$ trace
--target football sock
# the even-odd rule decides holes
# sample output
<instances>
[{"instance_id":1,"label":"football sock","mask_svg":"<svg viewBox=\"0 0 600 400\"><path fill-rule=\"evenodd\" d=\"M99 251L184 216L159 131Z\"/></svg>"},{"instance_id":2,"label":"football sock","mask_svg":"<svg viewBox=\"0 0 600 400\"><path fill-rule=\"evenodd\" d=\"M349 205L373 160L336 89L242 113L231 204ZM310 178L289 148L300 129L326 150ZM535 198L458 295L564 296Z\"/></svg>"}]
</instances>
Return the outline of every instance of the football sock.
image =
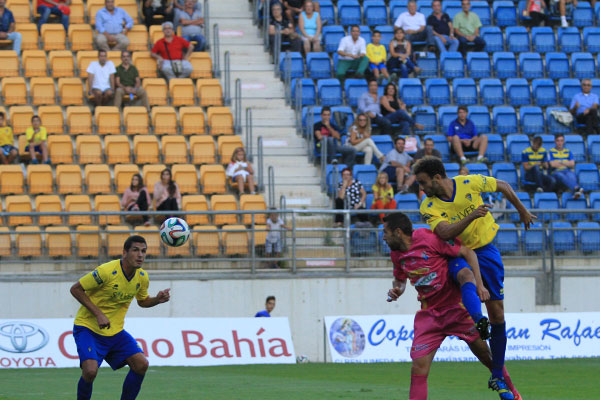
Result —
<instances>
[{"instance_id":1,"label":"football sock","mask_svg":"<svg viewBox=\"0 0 600 400\"><path fill-rule=\"evenodd\" d=\"M427 380L427 375L415 375L411 374L411 382L409 396L409 400L427 400L428 393Z\"/></svg>"},{"instance_id":2,"label":"football sock","mask_svg":"<svg viewBox=\"0 0 600 400\"><path fill-rule=\"evenodd\" d=\"M87 400L91 399L93 384L93 382L88 382L83 379L83 377L80 377L77 388L77 400Z\"/></svg>"},{"instance_id":3,"label":"football sock","mask_svg":"<svg viewBox=\"0 0 600 400\"><path fill-rule=\"evenodd\" d=\"M464 305L474 322L477 323L483 316L482 312L481 301L478 296L475 284L471 282L467 282L461 286L462 301Z\"/></svg>"},{"instance_id":4,"label":"football sock","mask_svg":"<svg viewBox=\"0 0 600 400\"><path fill-rule=\"evenodd\" d=\"M505 366L503 368L503 375L506 383L508 387L515 396L518 392L512 381L508 372Z\"/></svg>"},{"instance_id":5,"label":"football sock","mask_svg":"<svg viewBox=\"0 0 600 400\"><path fill-rule=\"evenodd\" d=\"M122 393L121 400L134 400L137 396L141 388L142 383L145 375L140 375L131 370L130 370L126 377L123 385L123 389Z\"/></svg>"},{"instance_id":6,"label":"football sock","mask_svg":"<svg viewBox=\"0 0 600 400\"><path fill-rule=\"evenodd\" d=\"M505 322L500 324L491 324L491 337L489 341L492 355L492 377L498 379L503 378L503 370L507 340Z\"/></svg>"}]
</instances>

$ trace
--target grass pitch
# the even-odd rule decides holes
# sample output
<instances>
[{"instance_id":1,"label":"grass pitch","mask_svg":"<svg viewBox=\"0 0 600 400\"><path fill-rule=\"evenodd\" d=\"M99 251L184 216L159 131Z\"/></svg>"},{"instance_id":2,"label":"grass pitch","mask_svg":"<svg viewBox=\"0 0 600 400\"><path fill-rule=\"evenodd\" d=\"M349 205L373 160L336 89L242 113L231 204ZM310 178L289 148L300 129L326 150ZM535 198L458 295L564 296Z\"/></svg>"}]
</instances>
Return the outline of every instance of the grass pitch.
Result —
<instances>
[{"instance_id":1,"label":"grass pitch","mask_svg":"<svg viewBox=\"0 0 600 400\"><path fill-rule=\"evenodd\" d=\"M195 367L151 367L138 398L143 400L252 399L302 400L311 399L407 399L410 379L410 363L397 363L393 364L321 364ZM597 379L600 368L600 359L570 359L508 362L507 366L517 387L525 400L571 400L600 399ZM0 370L0 400L46 399L51 400L74 399L76 395L76 386L80 373L79 369L28 369L12 370ZM472 400L497 399L497 395L486 387L489 374L480 363L461 363L439 362L433 364L429 380L429 398L433 400L467 399ZM101 368L94 385L93 400L112 400L120 398L121 385L128 368L115 372L107 368Z\"/></svg>"}]
</instances>

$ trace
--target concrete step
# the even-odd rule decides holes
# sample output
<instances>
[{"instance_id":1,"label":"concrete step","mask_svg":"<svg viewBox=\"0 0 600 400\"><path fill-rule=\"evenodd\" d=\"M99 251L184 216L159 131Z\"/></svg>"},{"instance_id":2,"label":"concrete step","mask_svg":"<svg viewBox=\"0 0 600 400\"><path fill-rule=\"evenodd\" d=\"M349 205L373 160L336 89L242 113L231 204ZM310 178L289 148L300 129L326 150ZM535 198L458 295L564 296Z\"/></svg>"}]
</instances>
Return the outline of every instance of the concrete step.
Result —
<instances>
[{"instance_id":1,"label":"concrete step","mask_svg":"<svg viewBox=\"0 0 600 400\"><path fill-rule=\"evenodd\" d=\"M300 247L296 248L296 258L339 258L344 257L345 253L343 247L335 245L331 246L322 246Z\"/></svg>"}]
</instances>

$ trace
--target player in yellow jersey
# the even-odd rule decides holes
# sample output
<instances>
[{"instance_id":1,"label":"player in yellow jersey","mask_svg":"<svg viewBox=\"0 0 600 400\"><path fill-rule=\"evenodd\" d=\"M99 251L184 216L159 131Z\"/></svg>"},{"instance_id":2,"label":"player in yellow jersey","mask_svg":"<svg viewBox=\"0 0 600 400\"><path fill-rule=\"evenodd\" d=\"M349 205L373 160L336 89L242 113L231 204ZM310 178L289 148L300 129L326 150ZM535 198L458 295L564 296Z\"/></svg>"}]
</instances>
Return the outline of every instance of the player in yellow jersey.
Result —
<instances>
[{"instance_id":1,"label":"player in yellow jersey","mask_svg":"<svg viewBox=\"0 0 600 400\"><path fill-rule=\"evenodd\" d=\"M519 213L521 221L527 230L535 218L520 201L509 184L501 180L481 175L457 176L451 179L447 177L443 163L439 158L425 157L416 163L413 171L420 188L427 194L420 205L420 212L434 233L444 240L450 240L458 237L464 245L474 250L478 257L482 277L491 297L486 304L491 326L490 346L492 353L493 367L489 387L497 391L503 400L519 399L521 397L512 386L509 390L503 377L504 360L507 338L504 318L503 293L504 269L500 253L492 242L499 228L489 210L491 205L483 203L481 193L502 193L507 200L511 202Z\"/></svg>"},{"instance_id":2,"label":"player in yellow jersey","mask_svg":"<svg viewBox=\"0 0 600 400\"><path fill-rule=\"evenodd\" d=\"M78 383L77 400L87 400L91 398L93 382L104 359L115 370L129 364L130 370L124 381L121 400L131 400L137 397L148 366L148 361L132 336L123 329L125 315L134 296L140 307L152 307L170 300L169 289L159 291L156 297L150 297L148 293L149 279L147 274L141 267L145 259L147 247L145 239L140 236L131 236L125 241L122 258L103 264L84 276L70 288L70 293L82 304L75 318L73 334L77 347L82 375Z\"/></svg>"}]
</instances>

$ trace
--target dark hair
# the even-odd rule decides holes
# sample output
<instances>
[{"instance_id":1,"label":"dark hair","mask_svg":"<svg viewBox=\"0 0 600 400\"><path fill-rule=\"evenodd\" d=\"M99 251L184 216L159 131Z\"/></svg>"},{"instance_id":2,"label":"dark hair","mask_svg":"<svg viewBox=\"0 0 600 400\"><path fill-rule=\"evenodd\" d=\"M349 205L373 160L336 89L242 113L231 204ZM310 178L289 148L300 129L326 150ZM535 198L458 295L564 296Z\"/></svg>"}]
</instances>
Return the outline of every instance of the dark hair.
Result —
<instances>
[{"instance_id":1,"label":"dark hair","mask_svg":"<svg viewBox=\"0 0 600 400\"><path fill-rule=\"evenodd\" d=\"M429 141L433 143L435 143L432 138L426 138L424 141L424 143L427 143Z\"/></svg>"},{"instance_id":2,"label":"dark hair","mask_svg":"<svg viewBox=\"0 0 600 400\"><path fill-rule=\"evenodd\" d=\"M560 133L558 133L557 135L556 133L555 140L559 138L559 137L563 137L564 139L564 134Z\"/></svg>"},{"instance_id":3,"label":"dark hair","mask_svg":"<svg viewBox=\"0 0 600 400\"><path fill-rule=\"evenodd\" d=\"M99 51L98 49L98 54L99 56L102 52L103 53L107 54L107 51L105 50L100 49Z\"/></svg>"},{"instance_id":4,"label":"dark hair","mask_svg":"<svg viewBox=\"0 0 600 400\"><path fill-rule=\"evenodd\" d=\"M402 31L404 34L404 32L403 28L399 27L395 27L394 30L394 35L395 35L397 31Z\"/></svg>"},{"instance_id":5,"label":"dark hair","mask_svg":"<svg viewBox=\"0 0 600 400\"><path fill-rule=\"evenodd\" d=\"M385 216L383 220L391 231L395 231L396 229L400 229L404 234L408 236L412 236L413 230L412 223L408 216L401 212L392 213Z\"/></svg>"},{"instance_id":6,"label":"dark hair","mask_svg":"<svg viewBox=\"0 0 600 400\"><path fill-rule=\"evenodd\" d=\"M128 50L124 50L121 52L121 56L123 56L125 53L129 55L129 56L133 55L130 53L132 52Z\"/></svg>"},{"instance_id":7,"label":"dark hair","mask_svg":"<svg viewBox=\"0 0 600 400\"><path fill-rule=\"evenodd\" d=\"M394 140L394 146L398 140L402 140L405 144L406 143L406 139L402 136L397 136Z\"/></svg>"},{"instance_id":8,"label":"dark hair","mask_svg":"<svg viewBox=\"0 0 600 400\"><path fill-rule=\"evenodd\" d=\"M540 144L543 143L543 140L541 136L535 136L533 139L532 143L534 143L539 142Z\"/></svg>"},{"instance_id":9,"label":"dark hair","mask_svg":"<svg viewBox=\"0 0 600 400\"><path fill-rule=\"evenodd\" d=\"M139 191L140 190L144 187L143 179L141 175L138 173L133 175L132 176L132 180L133 182L133 178L136 177L138 178L138 183L137 187L134 187L132 182L130 185L130 189L133 190Z\"/></svg>"},{"instance_id":10,"label":"dark hair","mask_svg":"<svg viewBox=\"0 0 600 400\"><path fill-rule=\"evenodd\" d=\"M374 82L377 83L378 83L376 79L372 78L371 80L370 78L367 82L368 87L370 84Z\"/></svg>"},{"instance_id":11,"label":"dark hair","mask_svg":"<svg viewBox=\"0 0 600 400\"><path fill-rule=\"evenodd\" d=\"M275 301L276 300L275 296L271 296L273 295L269 296L266 299L266 303L267 303L271 300Z\"/></svg>"},{"instance_id":12,"label":"dark hair","mask_svg":"<svg viewBox=\"0 0 600 400\"><path fill-rule=\"evenodd\" d=\"M395 99L398 98L398 90L395 84L390 82L391 83L386 84L383 94L384 96L387 95L388 88L391 86L394 88L394 97Z\"/></svg>"},{"instance_id":13,"label":"dark hair","mask_svg":"<svg viewBox=\"0 0 600 400\"><path fill-rule=\"evenodd\" d=\"M381 32L378 30L374 30L373 33L373 35L377 34L381 35Z\"/></svg>"},{"instance_id":14,"label":"dark hair","mask_svg":"<svg viewBox=\"0 0 600 400\"><path fill-rule=\"evenodd\" d=\"M170 173L169 174L169 181L167 189L169 196L174 196L176 191L176 187L175 182L173 179L172 171L168 168L166 168L161 171L161 182L162 180L162 175L166 172Z\"/></svg>"},{"instance_id":15,"label":"dark hair","mask_svg":"<svg viewBox=\"0 0 600 400\"><path fill-rule=\"evenodd\" d=\"M432 156L427 156L417 161L413 168L413 172L416 176L420 173L426 173L432 179L435 175L439 175L443 178L446 178L446 171L442 160L436 157Z\"/></svg>"},{"instance_id":16,"label":"dark hair","mask_svg":"<svg viewBox=\"0 0 600 400\"><path fill-rule=\"evenodd\" d=\"M329 106L323 106L321 110L321 114L320 112L321 116L324 112L329 111L331 114L331 107Z\"/></svg>"},{"instance_id":17,"label":"dark hair","mask_svg":"<svg viewBox=\"0 0 600 400\"><path fill-rule=\"evenodd\" d=\"M351 29L358 28L359 30L360 33L360 26L355 24L356 25L351 25L350 28L350 32L353 30Z\"/></svg>"},{"instance_id":18,"label":"dark hair","mask_svg":"<svg viewBox=\"0 0 600 400\"><path fill-rule=\"evenodd\" d=\"M34 115L31 117L31 121L32 123L34 119L36 119L40 120L41 123L41 119L38 115Z\"/></svg>"},{"instance_id":19,"label":"dark hair","mask_svg":"<svg viewBox=\"0 0 600 400\"><path fill-rule=\"evenodd\" d=\"M341 174L342 174L347 171L350 172L351 176L352 174L352 170L349 168L348 167L344 168L341 172Z\"/></svg>"},{"instance_id":20,"label":"dark hair","mask_svg":"<svg viewBox=\"0 0 600 400\"><path fill-rule=\"evenodd\" d=\"M462 110L468 113L468 108L466 106L460 105L462 106L458 106L457 112L461 110Z\"/></svg>"},{"instance_id":21,"label":"dark hair","mask_svg":"<svg viewBox=\"0 0 600 400\"><path fill-rule=\"evenodd\" d=\"M124 243L124 247L123 247L125 251L129 251L134 243L142 243L146 245L147 246L146 240L141 236L137 235L133 235L133 236L128 237Z\"/></svg>"},{"instance_id":22,"label":"dark hair","mask_svg":"<svg viewBox=\"0 0 600 400\"><path fill-rule=\"evenodd\" d=\"M0 112L0 117L5 118L5 113L4 112Z\"/></svg>"}]
</instances>

